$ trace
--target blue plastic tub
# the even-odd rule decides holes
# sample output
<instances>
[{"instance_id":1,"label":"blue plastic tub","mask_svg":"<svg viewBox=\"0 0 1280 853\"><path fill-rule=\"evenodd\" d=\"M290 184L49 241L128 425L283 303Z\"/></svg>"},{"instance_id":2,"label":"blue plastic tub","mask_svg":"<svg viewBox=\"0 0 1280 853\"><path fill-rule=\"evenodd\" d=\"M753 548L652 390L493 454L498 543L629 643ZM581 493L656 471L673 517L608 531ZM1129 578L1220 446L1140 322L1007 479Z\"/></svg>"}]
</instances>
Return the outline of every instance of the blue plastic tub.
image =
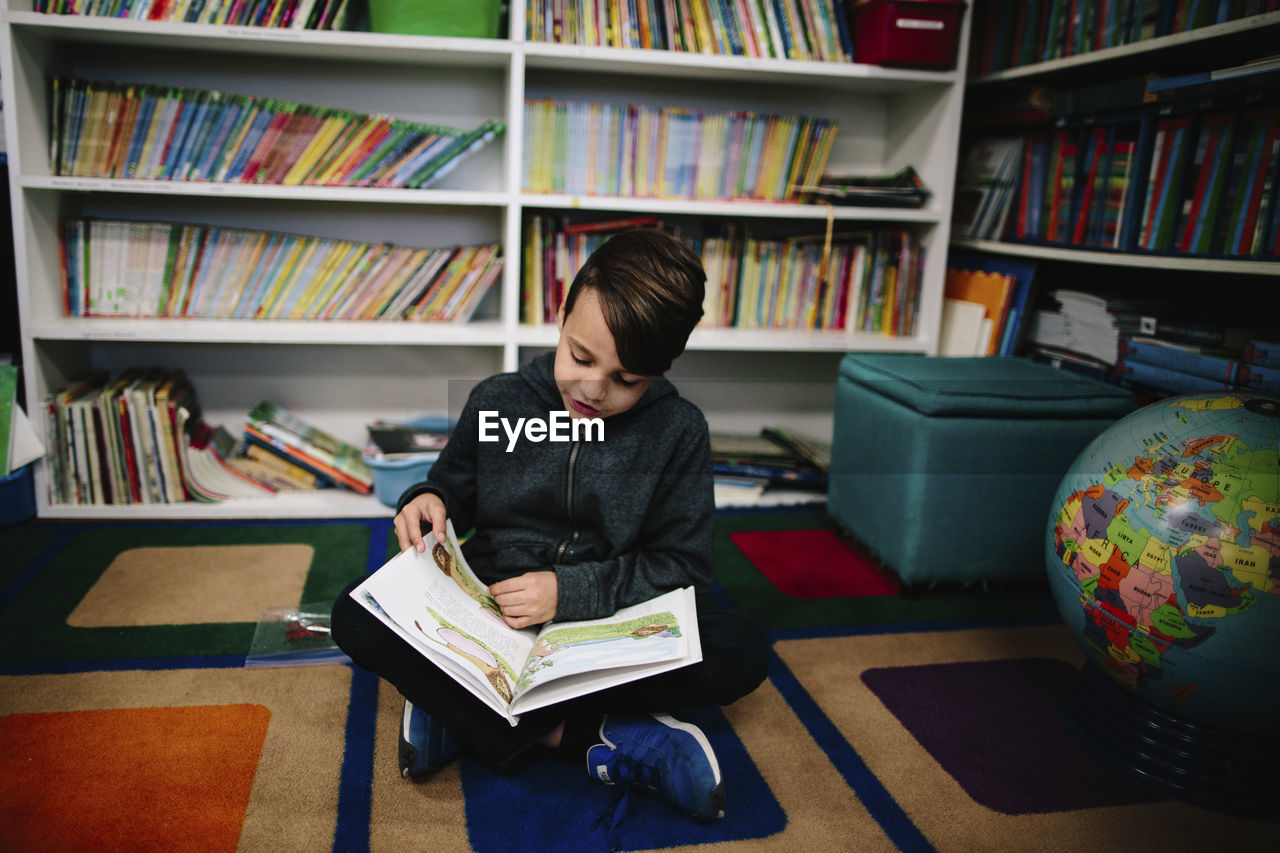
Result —
<instances>
[{"instance_id":1,"label":"blue plastic tub","mask_svg":"<svg viewBox=\"0 0 1280 853\"><path fill-rule=\"evenodd\" d=\"M379 501L388 506L395 507L401 494L411 486L424 480L438 456L438 451L418 456L388 460L375 458L365 455L364 460L374 472L374 494Z\"/></svg>"},{"instance_id":2,"label":"blue plastic tub","mask_svg":"<svg viewBox=\"0 0 1280 853\"><path fill-rule=\"evenodd\" d=\"M10 474L0 478L0 527L18 524L32 517L36 512L31 464L25 466Z\"/></svg>"},{"instance_id":3,"label":"blue plastic tub","mask_svg":"<svg viewBox=\"0 0 1280 853\"><path fill-rule=\"evenodd\" d=\"M439 450L411 456L393 459L381 459L365 454L364 459L374 473L374 496L384 504L394 508L401 494L410 487L425 480L432 466L439 455ZM451 420L438 416L423 416L404 423L419 429L437 431L451 431L454 425Z\"/></svg>"}]
</instances>

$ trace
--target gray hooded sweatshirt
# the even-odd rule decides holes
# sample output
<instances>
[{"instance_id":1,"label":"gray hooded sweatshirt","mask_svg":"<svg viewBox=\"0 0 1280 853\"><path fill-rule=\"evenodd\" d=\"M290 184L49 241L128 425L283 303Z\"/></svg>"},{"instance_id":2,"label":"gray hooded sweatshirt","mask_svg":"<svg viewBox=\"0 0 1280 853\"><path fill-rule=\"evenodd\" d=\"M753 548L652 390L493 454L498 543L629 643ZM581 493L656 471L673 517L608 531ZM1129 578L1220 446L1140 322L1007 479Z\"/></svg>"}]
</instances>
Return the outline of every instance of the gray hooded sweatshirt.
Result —
<instances>
[{"instance_id":1,"label":"gray hooded sweatshirt","mask_svg":"<svg viewBox=\"0 0 1280 853\"><path fill-rule=\"evenodd\" d=\"M578 441L530 441L523 433L513 441L498 423L500 417L513 427L520 417L550 422L552 411L569 423L553 375L554 353L547 353L515 372L493 376L474 387L449 441L424 483L411 487L399 500L400 507L424 491L439 494L458 533L475 529L463 552L479 579L489 584L530 571L553 570L558 574L558 621L600 618L674 588L691 585L702 593L713 579L714 500L708 427L702 412L659 377L629 411L603 419L603 439L593 430L579 435ZM487 435L497 440L481 441L481 415L489 411Z\"/></svg>"}]
</instances>

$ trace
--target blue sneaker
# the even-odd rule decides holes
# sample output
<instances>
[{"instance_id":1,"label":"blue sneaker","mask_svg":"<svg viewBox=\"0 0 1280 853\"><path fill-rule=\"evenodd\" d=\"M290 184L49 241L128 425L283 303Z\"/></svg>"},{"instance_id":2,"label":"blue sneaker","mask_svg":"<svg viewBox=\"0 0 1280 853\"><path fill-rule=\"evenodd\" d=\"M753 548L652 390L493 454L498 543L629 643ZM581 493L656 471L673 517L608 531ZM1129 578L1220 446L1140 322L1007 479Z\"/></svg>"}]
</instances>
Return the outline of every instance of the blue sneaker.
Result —
<instances>
[{"instance_id":1,"label":"blue sneaker","mask_svg":"<svg viewBox=\"0 0 1280 853\"><path fill-rule=\"evenodd\" d=\"M707 738L698 727L663 714L606 716L601 724L600 737L603 742L589 748L587 755L588 772L598 782L647 791L696 818L707 820L723 817L725 798L718 762Z\"/></svg>"},{"instance_id":2,"label":"blue sneaker","mask_svg":"<svg viewBox=\"0 0 1280 853\"><path fill-rule=\"evenodd\" d=\"M461 749L461 743L449 733L439 721L414 706L406 700L404 704L398 752L400 768L403 778L418 779L426 776L442 767L455 757Z\"/></svg>"}]
</instances>

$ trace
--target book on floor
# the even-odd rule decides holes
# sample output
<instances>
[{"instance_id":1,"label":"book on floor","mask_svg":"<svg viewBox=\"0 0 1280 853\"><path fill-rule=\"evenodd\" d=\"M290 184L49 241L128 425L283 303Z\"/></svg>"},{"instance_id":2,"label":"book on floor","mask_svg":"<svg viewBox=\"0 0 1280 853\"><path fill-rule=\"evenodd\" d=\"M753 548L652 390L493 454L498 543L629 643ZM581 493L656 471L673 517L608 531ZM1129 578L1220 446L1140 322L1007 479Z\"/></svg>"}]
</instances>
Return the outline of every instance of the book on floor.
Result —
<instances>
[{"instance_id":1,"label":"book on floor","mask_svg":"<svg viewBox=\"0 0 1280 853\"><path fill-rule=\"evenodd\" d=\"M643 603L620 609L608 618L571 622L548 622L537 628L514 629L503 621L499 607L465 561L450 520L445 544L428 538L428 549L421 554L411 547L391 559L351 592L352 597L433 663L514 726L522 713L699 662L702 658L692 586L674 590Z\"/></svg>"}]
</instances>

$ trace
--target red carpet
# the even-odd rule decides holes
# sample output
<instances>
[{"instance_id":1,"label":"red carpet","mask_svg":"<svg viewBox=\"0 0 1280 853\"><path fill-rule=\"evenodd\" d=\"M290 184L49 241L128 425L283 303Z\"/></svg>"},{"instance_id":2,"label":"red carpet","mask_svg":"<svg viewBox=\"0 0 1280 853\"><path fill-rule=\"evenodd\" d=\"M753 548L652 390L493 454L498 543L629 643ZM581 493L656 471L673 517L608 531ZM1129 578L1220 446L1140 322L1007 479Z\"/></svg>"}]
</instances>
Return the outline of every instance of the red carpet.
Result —
<instances>
[{"instance_id":1,"label":"red carpet","mask_svg":"<svg viewBox=\"0 0 1280 853\"><path fill-rule=\"evenodd\" d=\"M794 598L816 598L893 595L897 591L882 568L856 552L833 531L826 529L806 530L768 530L735 532L729 538L781 593Z\"/></svg>"}]
</instances>

